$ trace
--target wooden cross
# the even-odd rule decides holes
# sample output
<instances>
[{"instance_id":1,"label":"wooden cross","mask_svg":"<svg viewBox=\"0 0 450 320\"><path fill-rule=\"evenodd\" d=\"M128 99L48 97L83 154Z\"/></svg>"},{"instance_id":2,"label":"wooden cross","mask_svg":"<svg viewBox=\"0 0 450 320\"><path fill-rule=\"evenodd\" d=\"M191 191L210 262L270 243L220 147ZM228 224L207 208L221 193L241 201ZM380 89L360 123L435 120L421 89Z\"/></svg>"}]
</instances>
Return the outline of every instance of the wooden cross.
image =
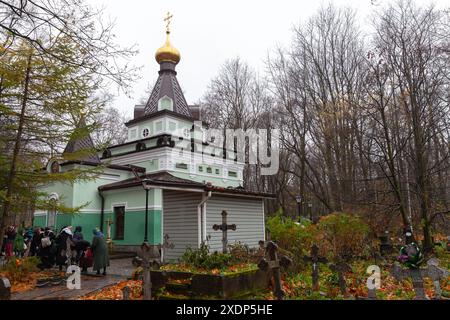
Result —
<instances>
[{"instance_id":1,"label":"wooden cross","mask_svg":"<svg viewBox=\"0 0 450 320\"><path fill-rule=\"evenodd\" d=\"M162 245L160 244L158 245L158 249L162 252L161 256L161 260L164 260L165 252L168 249L173 249L175 246L173 242L169 242L169 238L170 238L168 234L165 234L164 236L164 240Z\"/></svg>"},{"instance_id":2,"label":"wooden cross","mask_svg":"<svg viewBox=\"0 0 450 320\"><path fill-rule=\"evenodd\" d=\"M319 291L319 274L318 263L327 263L327 259L324 257L318 255L319 249L318 247L315 243L311 248L311 255L309 256L304 256L303 259L306 262L311 262L312 264L312 287L313 291Z\"/></svg>"},{"instance_id":3,"label":"wooden cross","mask_svg":"<svg viewBox=\"0 0 450 320\"><path fill-rule=\"evenodd\" d=\"M442 279L450 276L450 272L447 270L439 267L439 263L437 259L431 259L427 261L428 268L427 266L427 276L432 279L435 289L435 295L434 299L438 299L437 300L441 299L441 295L442 293L440 285L440 280Z\"/></svg>"},{"instance_id":4,"label":"wooden cross","mask_svg":"<svg viewBox=\"0 0 450 320\"><path fill-rule=\"evenodd\" d=\"M166 24L166 31L169 32L170 32L170 28L169 28L171 21L171 20L173 17L172 13L171 15L170 12L167 12L167 14L165 18L164 17L164 21L168 24Z\"/></svg>"},{"instance_id":5,"label":"wooden cross","mask_svg":"<svg viewBox=\"0 0 450 320\"><path fill-rule=\"evenodd\" d=\"M266 251L269 261L264 258L259 262L258 267L263 270L267 270L267 268L271 269L273 274L274 282L274 292L278 300L282 300L284 296L284 292L283 292L281 284L280 263L278 259L278 247L273 241L269 241L266 246Z\"/></svg>"},{"instance_id":6,"label":"wooden cross","mask_svg":"<svg viewBox=\"0 0 450 320\"><path fill-rule=\"evenodd\" d=\"M223 253L227 253L228 242L227 237L227 230L229 229L235 231L236 229L236 224L232 224L228 225L227 222L227 213L225 210L221 212L222 217L222 224L220 225L214 224L212 228L216 231L221 230L222 232Z\"/></svg>"},{"instance_id":7,"label":"wooden cross","mask_svg":"<svg viewBox=\"0 0 450 320\"><path fill-rule=\"evenodd\" d=\"M346 285L345 273L351 271L351 267L346 263L342 261L339 261L335 264L331 264L330 267L331 270L338 273L339 282L339 286L341 293L344 297L348 296Z\"/></svg>"},{"instance_id":8,"label":"wooden cross","mask_svg":"<svg viewBox=\"0 0 450 320\"><path fill-rule=\"evenodd\" d=\"M154 265L154 261L155 257L159 257L159 253L155 246L150 245L145 241L141 246L141 252L143 272L143 300L152 300L151 291L152 289L151 274L150 270L152 265Z\"/></svg>"},{"instance_id":9,"label":"wooden cross","mask_svg":"<svg viewBox=\"0 0 450 320\"><path fill-rule=\"evenodd\" d=\"M412 269L405 269L395 264L391 273L398 282L406 278L411 278L415 292L415 296L414 300L429 300L425 294L423 282L423 276L425 275L426 271L420 268Z\"/></svg>"}]
</instances>

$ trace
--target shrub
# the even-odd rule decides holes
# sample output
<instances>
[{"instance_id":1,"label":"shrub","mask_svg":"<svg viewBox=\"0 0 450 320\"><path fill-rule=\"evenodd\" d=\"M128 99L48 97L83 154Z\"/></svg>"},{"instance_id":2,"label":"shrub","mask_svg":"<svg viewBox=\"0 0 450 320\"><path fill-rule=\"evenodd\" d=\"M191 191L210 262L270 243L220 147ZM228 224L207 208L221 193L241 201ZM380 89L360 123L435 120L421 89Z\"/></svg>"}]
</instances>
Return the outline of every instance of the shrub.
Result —
<instances>
[{"instance_id":1,"label":"shrub","mask_svg":"<svg viewBox=\"0 0 450 320\"><path fill-rule=\"evenodd\" d=\"M13 258L9 260L7 264L3 267L2 271L4 271L10 279L10 280L15 281L20 279L31 273L39 270L37 267L41 260L37 257L28 257L21 259L17 258Z\"/></svg>"},{"instance_id":2,"label":"shrub","mask_svg":"<svg viewBox=\"0 0 450 320\"><path fill-rule=\"evenodd\" d=\"M309 252L315 232L314 227L309 220L302 220L300 223L295 221L288 217L285 217L280 214L274 216L267 219L266 224L267 228L270 233L271 240L276 242L280 249L280 253L289 255L293 260L292 270L295 271L299 269L303 265L303 261L302 257Z\"/></svg>"},{"instance_id":3,"label":"shrub","mask_svg":"<svg viewBox=\"0 0 450 320\"><path fill-rule=\"evenodd\" d=\"M327 252L331 255L333 259L340 258L348 260L354 257L358 257L362 255L368 244L366 240L369 230L368 225L364 222L356 215L337 212L321 218L316 227L316 238L320 247L322 252Z\"/></svg>"},{"instance_id":4,"label":"shrub","mask_svg":"<svg viewBox=\"0 0 450 320\"><path fill-rule=\"evenodd\" d=\"M181 258L181 262L192 266L197 268L212 269L221 269L229 265L232 258L230 254L226 254L215 252L211 254L209 251L209 247L204 243L197 249L187 248L185 252Z\"/></svg>"}]
</instances>

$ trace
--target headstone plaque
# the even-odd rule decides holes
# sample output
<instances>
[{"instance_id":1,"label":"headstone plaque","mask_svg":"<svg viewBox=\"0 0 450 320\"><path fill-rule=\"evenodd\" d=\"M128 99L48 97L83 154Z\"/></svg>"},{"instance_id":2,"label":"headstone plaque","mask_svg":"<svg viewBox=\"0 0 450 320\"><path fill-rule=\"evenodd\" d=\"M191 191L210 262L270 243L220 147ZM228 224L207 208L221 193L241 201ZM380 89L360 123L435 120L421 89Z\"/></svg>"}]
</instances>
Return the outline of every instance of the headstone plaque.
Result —
<instances>
[{"instance_id":1,"label":"headstone plaque","mask_svg":"<svg viewBox=\"0 0 450 320\"><path fill-rule=\"evenodd\" d=\"M1 277L3 278L0 278L0 300L10 300L11 298L11 285L9 279L5 278Z\"/></svg>"}]
</instances>

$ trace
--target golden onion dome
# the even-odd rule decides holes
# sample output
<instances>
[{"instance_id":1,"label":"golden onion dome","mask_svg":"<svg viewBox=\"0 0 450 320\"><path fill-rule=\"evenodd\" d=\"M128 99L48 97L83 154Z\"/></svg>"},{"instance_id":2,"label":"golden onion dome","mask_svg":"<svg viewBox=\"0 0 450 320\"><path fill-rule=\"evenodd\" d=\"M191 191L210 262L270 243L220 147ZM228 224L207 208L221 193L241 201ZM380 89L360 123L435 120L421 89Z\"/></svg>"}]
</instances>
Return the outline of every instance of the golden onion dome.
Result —
<instances>
[{"instance_id":1,"label":"golden onion dome","mask_svg":"<svg viewBox=\"0 0 450 320\"><path fill-rule=\"evenodd\" d=\"M160 64L162 62L172 62L176 64L180 61L180 52L174 47L170 44L169 35L170 35L170 31L166 31L166 35L167 35L165 44L160 48L156 51L155 57L156 61Z\"/></svg>"}]
</instances>

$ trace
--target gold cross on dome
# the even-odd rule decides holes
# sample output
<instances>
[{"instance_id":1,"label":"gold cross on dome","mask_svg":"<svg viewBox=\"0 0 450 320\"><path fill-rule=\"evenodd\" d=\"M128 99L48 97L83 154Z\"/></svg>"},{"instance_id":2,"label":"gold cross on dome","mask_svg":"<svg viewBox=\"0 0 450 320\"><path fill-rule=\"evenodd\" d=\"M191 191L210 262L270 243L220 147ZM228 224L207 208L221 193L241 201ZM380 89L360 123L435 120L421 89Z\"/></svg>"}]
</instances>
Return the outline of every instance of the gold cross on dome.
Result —
<instances>
[{"instance_id":1,"label":"gold cross on dome","mask_svg":"<svg viewBox=\"0 0 450 320\"><path fill-rule=\"evenodd\" d=\"M173 16L173 15L169 13L171 12L167 12L167 15L165 19L164 17L164 21L166 21L167 22L166 29L167 32L170 32L169 25L170 27L171 19Z\"/></svg>"}]
</instances>

